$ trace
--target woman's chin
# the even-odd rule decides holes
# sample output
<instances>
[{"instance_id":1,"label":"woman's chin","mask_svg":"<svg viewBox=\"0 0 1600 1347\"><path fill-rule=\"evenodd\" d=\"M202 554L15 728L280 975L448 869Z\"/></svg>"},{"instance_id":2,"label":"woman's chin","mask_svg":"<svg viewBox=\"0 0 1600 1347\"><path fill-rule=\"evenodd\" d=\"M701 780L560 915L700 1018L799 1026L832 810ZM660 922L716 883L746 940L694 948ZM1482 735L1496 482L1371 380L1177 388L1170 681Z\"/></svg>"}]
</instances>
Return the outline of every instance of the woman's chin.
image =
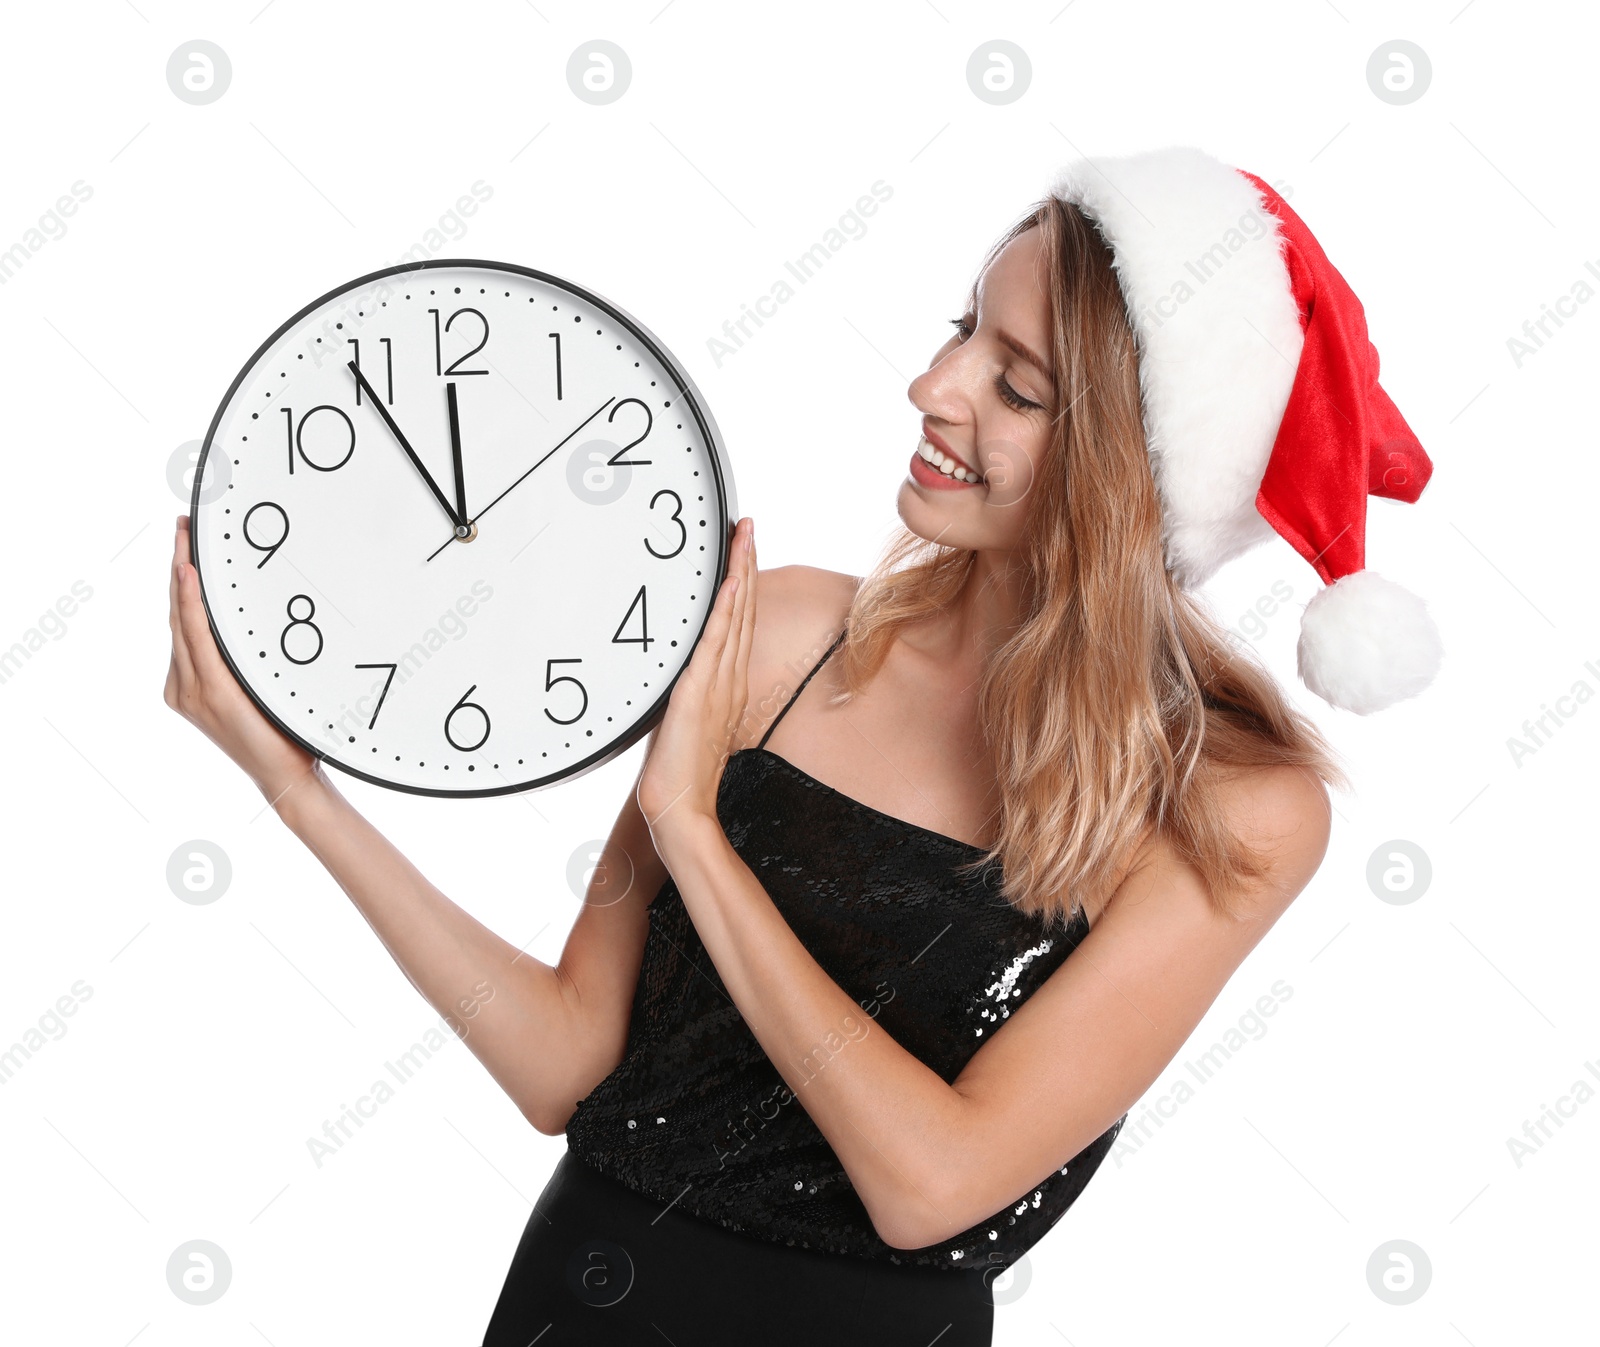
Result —
<instances>
[{"instance_id":1,"label":"woman's chin","mask_svg":"<svg viewBox=\"0 0 1600 1347\"><path fill-rule=\"evenodd\" d=\"M907 530L929 542L958 547L963 545L955 537L950 525L952 511L940 508L940 499L929 500L927 493L921 492L908 477L902 483L897 496L897 512L902 523Z\"/></svg>"}]
</instances>

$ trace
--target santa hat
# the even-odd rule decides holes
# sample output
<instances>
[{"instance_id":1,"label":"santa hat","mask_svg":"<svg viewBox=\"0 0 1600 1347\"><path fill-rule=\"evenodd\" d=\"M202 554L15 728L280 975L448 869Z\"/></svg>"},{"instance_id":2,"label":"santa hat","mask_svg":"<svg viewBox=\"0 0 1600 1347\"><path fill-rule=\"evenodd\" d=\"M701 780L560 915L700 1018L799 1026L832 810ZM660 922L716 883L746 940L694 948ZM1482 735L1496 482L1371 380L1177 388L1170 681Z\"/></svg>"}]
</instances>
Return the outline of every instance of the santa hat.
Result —
<instances>
[{"instance_id":1,"label":"santa hat","mask_svg":"<svg viewBox=\"0 0 1600 1347\"><path fill-rule=\"evenodd\" d=\"M1304 609L1298 651L1299 675L1314 692L1333 705L1365 715L1417 694L1431 682L1443 658L1439 633L1421 598L1364 567L1367 495L1415 503L1431 476L1432 462L1378 381L1379 357L1368 337L1362 305L1298 215L1269 184L1196 148L1176 147L1123 157L1079 160L1056 172L1049 192L1083 210L1109 246L1136 341L1147 447L1162 509L1166 566L1185 589L1202 583L1223 564L1276 532L1314 567L1325 586Z\"/></svg>"}]
</instances>

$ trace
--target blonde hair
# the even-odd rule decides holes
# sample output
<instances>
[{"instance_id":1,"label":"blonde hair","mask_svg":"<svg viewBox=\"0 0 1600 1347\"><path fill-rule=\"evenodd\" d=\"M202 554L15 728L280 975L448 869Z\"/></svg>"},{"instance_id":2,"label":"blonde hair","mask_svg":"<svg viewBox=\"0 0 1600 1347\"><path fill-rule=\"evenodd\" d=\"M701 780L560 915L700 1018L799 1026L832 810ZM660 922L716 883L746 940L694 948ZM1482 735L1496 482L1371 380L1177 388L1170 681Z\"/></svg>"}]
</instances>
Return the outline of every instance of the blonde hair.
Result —
<instances>
[{"instance_id":1,"label":"blonde hair","mask_svg":"<svg viewBox=\"0 0 1600 1347\"><path fill-rule=\"evenodd\" d=\"M1230 829L1217 786L1227 769L1282 764L1308 768L1330 787L1348 784L1333 752L1311 721L1291 706L1269 673L1166 571L1160 513L1142 422L1136 346L1108 249L1091 222L1076 207L1049 196L991 245L983 270L1008 243L1030 228L1039 228L1046 264L1057 403L1047 448L1036 468L1020 548L1024 617L987 659L978 694L978 715L997 773L999 828L995 845L963 871L1000 862L1003 897L1021 911L1064 922L1091 896L1108 899L1152 830L1158 830L1205 879L1215 908L1233 914L1243 885L1265 872L1265 858ZM848 702L881 666L898 631L946 609L967 585L977 553L927 541L901 526L853 597L837 659L841 687L831 704Z\"/></svg>"}]
</instances>

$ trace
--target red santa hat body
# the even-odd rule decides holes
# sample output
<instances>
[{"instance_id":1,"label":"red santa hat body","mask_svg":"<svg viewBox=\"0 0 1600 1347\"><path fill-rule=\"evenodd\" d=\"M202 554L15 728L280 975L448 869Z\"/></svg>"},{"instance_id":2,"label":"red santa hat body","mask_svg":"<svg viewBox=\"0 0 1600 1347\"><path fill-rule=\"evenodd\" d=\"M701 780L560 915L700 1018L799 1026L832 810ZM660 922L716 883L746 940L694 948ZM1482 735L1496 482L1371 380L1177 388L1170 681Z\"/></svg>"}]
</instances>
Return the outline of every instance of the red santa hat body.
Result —
<instances>
[{"instance_id":1,"label":"red santa hat body","mask_svg":"<svg viewBox=\"0 0 1600 1347\"><path fill-rule=\"evenodd\" d=\"M1415 502L1431 476L1432 462L1378 381L1379 364L1359 301L1298 216L1271 186L1192 147L1176 147L1129 156L1076 161L1054 174L1049 191L1093 220L1110 249L1138 348L1146 442L1163 514L1163 539L1168 569L1184 588L1200 585L1227 561L1276 533L1297 549L1326 584L1304 611L1297 661L1304 682L1329 703L1365 715L1417 694L1431 682L1443 658L1439 634L1421 599L1364 567L1367 495Z\"/></svg>"}]
</instances>

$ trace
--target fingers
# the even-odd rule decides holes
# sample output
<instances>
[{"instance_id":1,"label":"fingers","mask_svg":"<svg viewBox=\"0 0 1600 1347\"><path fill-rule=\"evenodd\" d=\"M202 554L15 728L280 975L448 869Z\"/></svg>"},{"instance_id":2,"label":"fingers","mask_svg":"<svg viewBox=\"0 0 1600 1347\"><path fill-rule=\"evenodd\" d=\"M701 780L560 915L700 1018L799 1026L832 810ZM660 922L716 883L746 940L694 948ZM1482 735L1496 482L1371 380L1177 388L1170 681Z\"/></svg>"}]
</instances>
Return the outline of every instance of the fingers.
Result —
<instances>
[{"instance_id":1,"label":"fingers","mask_svg":"<svg viewBox=\"0 0 1600 1347\"><path fill-rule=\"evenodd\" d=\"M733 599L729 628L719 653L718 668L718 685L726 691L730 688L733 664L736 658L744 617L747 610L751 587L748 574L749 520L742 520L736 529L729 569L729 574L737 579L738 587Z\"/></svg>"},{"instance_id":2,"label":"fingers","mask_svg":"<svg viewBox=\"0 0 1600 1347\"><path fill-rule=\"evenodd\" d=\"M172 612L173 652L169 684L175 671L178 697L190 702L208 688L214 691L231 686L232 676L224 662L209 625L196 569L190 559L190 530L187 518L180 515L176 531L174 555L169 582Z\"/></svg>"},{"instance_id":3,"label":"fingers","mask_svg":"<svg viewBox=\"0 0 1600 1347\"><path fill-rule=\"evenodd\" d=\"M707 657L718 668L733 622L740 577L738 543L738 531L736 525L726 574L717 594L709 620L696 652L698 658L700 648L704 648Z\"/></svg>"},{"instance_id":4,"label":"fingers","mask_svg":"<svg viewBox=\"0 0 1600 1347\"><path fill-rule=\"evenodd\" d=\"M737 660L742 631L752 595L753 587L748 568L750 521L746 518L736 528L729 563L729 575L739 583L731 607L728 629L718 652L716 682L717 695L716 710L726 721L730 734L737 728L732 722L744 703L739 699L734 670Z\"/></svg>"},{"instance_id":5,"label":"fingers","mask_svg":"<svg viewBox=\"0 0 1600 1347\"><path fill-rule=\"evenodd\" d=\"M717 706L730 735L736 737L750 701L750 635L755 626L755 520L745 519L736 542L730 570L739 575L739 591L734 600L730 631L717 666Z\"/></svg>"},{"instance_id":6,"label":"fingers","mask_svg":"<svg viewBox=\"0 0 1600 1347\"><path fill-rule=\"evenodd\" d=\"M169 600L170 610L169 623L172 634L172 666L177 675L176 692L181 699L193 694L196 680L193 661L182 623L179 580L177 572L178 562L188 559L189 537L186 518L180 516L175 532L174 554L169 569Z\"/></svg>"},{"instance_id":7,"label":"fingers","mask_svg":"<svg viewBox=\"0 0 1600 1347\"><path fill-rule=\"evenodd\" d=\"M187 559L189 529L182 529L186 563L178 583L179 618L185 645L193 672L199 683L216 691L232 686L233 675L224 662L211 629L196 569Z\"/></svg>"},{"instance_id":8,"label":"fingers","mask_svg":"<svg viewBox=\"0 0 1600 1347\"><path fill-rule=\"evenodd\" d=\"M757 616L757 590L758 568L753 519L750 526L749 549L746 578L741 584L741 590L748 589L746 616L742 625L739 653L735 668L735 690L742 703L748 696L748 668Z\"/></svg>"},{"instance_id":9,"label":"fingers","mask_svg":"<svg viewBox=\"0 0 1600 1347\"><path fill-rule=\"evenodd\" d=\"M740 678L747 678L744 668L748 655L755 598L755 578L753 520L746 518L736 542L732 569L738 574L740 583L734 607L731 631L720 662L721 682L732 703L731 712L737 713L743 710L747 682L741 683Z\"/></svg>"}]
</instances>

